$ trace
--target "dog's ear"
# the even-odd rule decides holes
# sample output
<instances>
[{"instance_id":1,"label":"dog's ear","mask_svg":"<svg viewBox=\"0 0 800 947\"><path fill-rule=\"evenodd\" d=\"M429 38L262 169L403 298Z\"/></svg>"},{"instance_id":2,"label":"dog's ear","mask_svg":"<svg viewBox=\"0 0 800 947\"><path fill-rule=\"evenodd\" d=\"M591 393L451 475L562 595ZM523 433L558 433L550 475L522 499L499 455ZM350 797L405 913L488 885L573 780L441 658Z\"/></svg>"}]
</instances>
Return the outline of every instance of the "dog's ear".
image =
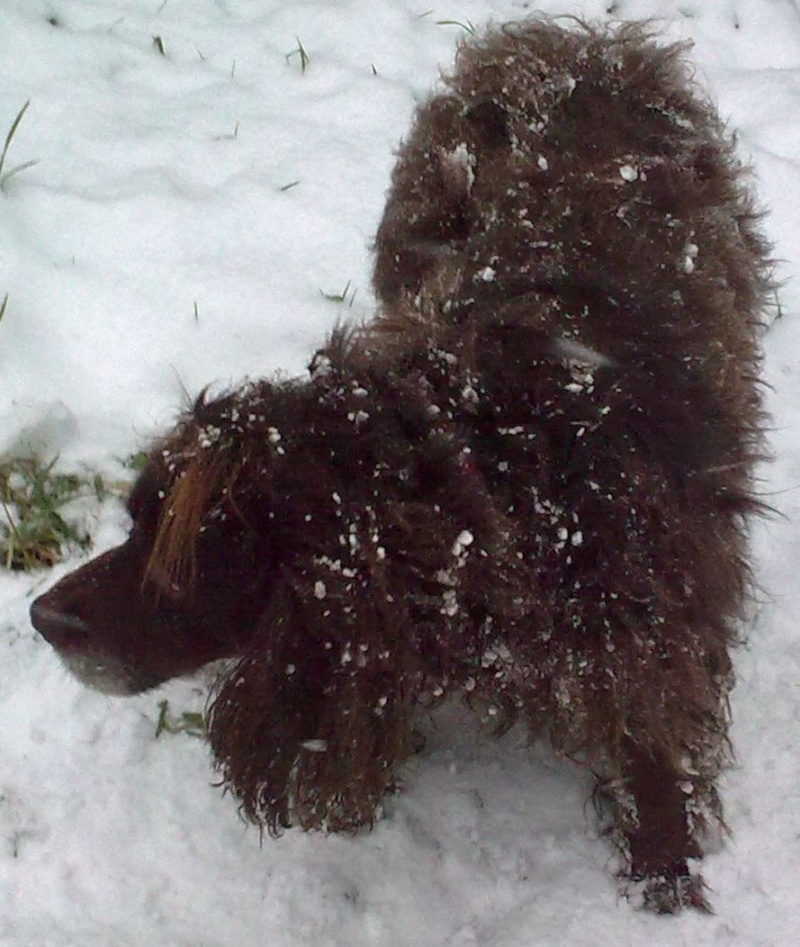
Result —
<instances>
[{"instance_id":1,"label":"dog's ear","mask_svg":"<svg viewBox=\"0 0 800 947\"><path fill-rule=\"evenodd\" d=\"M241 658L221 676L209 709L209 737L224 784L240 799L244 815L274 833L293 823L308 829L352 830L372 821L381 798L392 785L395 763L412 752L411 708L421 677L399 606L387 591L380 558L373 555L371 563L362 556L358 569L319 557L286 569L254 639Z\"/></svg>"}]
</instances>

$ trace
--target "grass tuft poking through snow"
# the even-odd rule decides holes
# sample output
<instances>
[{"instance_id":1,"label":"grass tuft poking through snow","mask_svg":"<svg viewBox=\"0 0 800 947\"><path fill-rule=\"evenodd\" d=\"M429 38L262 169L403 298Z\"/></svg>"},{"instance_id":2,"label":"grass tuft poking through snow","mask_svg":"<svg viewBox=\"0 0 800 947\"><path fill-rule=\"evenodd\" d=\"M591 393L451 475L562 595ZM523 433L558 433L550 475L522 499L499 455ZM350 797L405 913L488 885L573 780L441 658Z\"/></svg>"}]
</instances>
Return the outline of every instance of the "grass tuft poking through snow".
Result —
<instances>
[{"instance_id":1,"label":"grass tuft poking through snow","mask_svg":"<svg viewBox=\"0 0 800 947\"><path fill-rule=\"evenodd\" d=\"M5 163L8 152L15 134L30 104L30 100L27 100L14 119L6 136L2 152L0 152L0 190L5 190L5 186L10 179L15 175L38 164L37 160L30 160L5 171ZM5 309L5 302L2 308Z\"/></svg>"},{"instance_id":2,"label":"grass tuft poking through snow","mask_svg":"<svg viewBox=\"0 0 800 947\"><path fill-rule=\"evenodd\" d=\"M0 565L10 570L28 570L57 563L70 551L89 548L90 537L70 513L69 506L75 501L90 494L101 502L109 493L101 474L88 472L85 476L55 472L56 459L46 462L33 455L0 459Z\"/></svg>"}]
</instances>

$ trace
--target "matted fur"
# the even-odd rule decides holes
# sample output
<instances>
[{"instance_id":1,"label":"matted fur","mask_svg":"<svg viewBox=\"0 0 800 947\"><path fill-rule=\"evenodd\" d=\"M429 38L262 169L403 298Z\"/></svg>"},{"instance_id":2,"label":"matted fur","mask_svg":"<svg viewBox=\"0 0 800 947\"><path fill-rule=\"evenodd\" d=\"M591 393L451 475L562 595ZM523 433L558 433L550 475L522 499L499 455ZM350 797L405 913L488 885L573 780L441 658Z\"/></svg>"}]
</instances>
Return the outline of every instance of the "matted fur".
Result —
<instances>
[{"instance_id":1,"label":"matted fur","mask_svg":"<svg viewBox=\"0 0 800 947\"><path fill-rule=\"evenodd\" d=\"M209 737L222 776L248 816L275 833L286 825L349 830L370 821L411 747L414 711L459 691L505 726L517 718L593 769L632 880L643 882L645 904L661 912L706 904L700 879L689 872L707 822L722 820L715 780L726 757L730 658L747 590L746 517L756 510L752 472L761 449L757 330L771 286L767 252L741 168L714 109L688 79L683 46L658 46L639 24L612 29L532 20L491 31L461 47L455 73L419 112L401 150L376 242L375 284L381 311L371 325L334 332L303 380L250 383L215 400L204 396L154 449L131 498L132 534L128 543L71 575L33 605L33 621L85 681L115 692L133 692L222 656L232 659L219 678L209 709Z\"/></svg>"}]
</instances>

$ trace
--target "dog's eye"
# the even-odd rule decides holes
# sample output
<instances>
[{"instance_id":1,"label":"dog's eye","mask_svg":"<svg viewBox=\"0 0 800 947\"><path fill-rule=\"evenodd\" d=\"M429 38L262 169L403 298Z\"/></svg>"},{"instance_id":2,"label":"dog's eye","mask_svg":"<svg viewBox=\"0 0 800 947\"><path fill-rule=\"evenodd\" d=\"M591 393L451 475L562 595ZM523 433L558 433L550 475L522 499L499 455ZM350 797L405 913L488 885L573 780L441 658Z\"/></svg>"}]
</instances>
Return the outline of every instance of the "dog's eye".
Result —
<instances>
[{"instance_id":1,"label":"dog's eye","mask_svg":"<svg viewBox=\"0 0 800 947\"><path fill-rule=\"evenodd\" d=\"M163 478L155 471L146 466L134 484L128 497L126 505L129 513L134 520L153 518L157 519L169 488Z\"/></svg>"},{"instance_id":2,"label":"dog's eye","mask_svg":"<svg viewBox=\"0 0 800 947\"><path fill-rule=\"evenodd\" d=\"M152 549L153 541L153 529L149 528L146 519L140 516L132 516L132 522L128 534L128 540L140 553L147 560Z\"/></svg>"}]
</instances>

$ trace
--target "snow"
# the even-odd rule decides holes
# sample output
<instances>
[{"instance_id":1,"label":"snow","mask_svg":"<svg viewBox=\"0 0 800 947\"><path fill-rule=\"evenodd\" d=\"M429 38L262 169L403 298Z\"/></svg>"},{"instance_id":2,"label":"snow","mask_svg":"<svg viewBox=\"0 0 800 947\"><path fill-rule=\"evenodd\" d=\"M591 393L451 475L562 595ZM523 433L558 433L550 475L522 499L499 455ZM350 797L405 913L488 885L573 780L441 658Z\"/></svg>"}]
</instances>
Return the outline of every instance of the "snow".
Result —
<instances>
[{"instance_id":1,"label":"snow","mask_svg":"<svg viewBox=\"0 0 800 947\"><path fill-rule=\"evenodd\" d=\"M614 856L591 819L586 775L515 731L490 741L461 709L445 709L374 830L350 838L289 832L276 841L237 820L235 803L213 785L207 748L187 733L154 735L163 699L175 714L204 709L207 681L200 675L127 700L85 690L69 677L26 618L31 596L77 561L34 575L0 574L0 946L5 947L299 947L499 947L643 944L787 947L796 944L800 913L800 536L800 290L794 276L800 256L800 7L795 0L584 0L569 4L540 0L537 9L591 16L661 17L667 37L694 39L698 78L711 89L754 169L783 278L780 317L765 336L774 462L763 469L763 496L777 514L753 527L754 564L760 590L737 663L733 736L739 762L723 779L731 837L707 857L705 871L717 914L660 919L639 913L614 889ZM207 384L220 389L248 376L301 371L336 319L370 317L370 249L398 141L468 25L519 17L533 5L513 0L191 0L3 0L0 17L0 140L27 99L31 104L11 145L5 169L36 160L0 190L0 298L9 297L0 332L0 453L32 444L68 470L93 465L112 481L132 476L122 464ZM85 511L97 552L120 541L128 521L119 503L110 501Z\"/></svg>"}]
</instances>

